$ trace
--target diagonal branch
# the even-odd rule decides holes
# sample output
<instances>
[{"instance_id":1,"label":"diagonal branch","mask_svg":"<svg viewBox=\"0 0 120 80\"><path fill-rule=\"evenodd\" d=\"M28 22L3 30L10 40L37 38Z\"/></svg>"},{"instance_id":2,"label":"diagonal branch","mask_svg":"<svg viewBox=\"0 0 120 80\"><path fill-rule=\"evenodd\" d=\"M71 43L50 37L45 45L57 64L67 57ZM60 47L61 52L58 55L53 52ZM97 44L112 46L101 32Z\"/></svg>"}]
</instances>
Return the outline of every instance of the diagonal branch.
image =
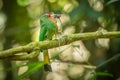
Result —
<instances>
[{"instance_id":1,"label":"diagonal branch","mask_svg":"<svg viewBox=\"0 0 120 80\"><path fill-rule=\"evenodd\" d=\"M91 39L106 38L120 38L120 34L119 30L118 32L106 32L96 31L98 32L94 32L82 33L74 34L66 35L61 38L57 40L46 41L40 42L32 42L24 46L22 46L15 48L7 49L9 50L0 51L0 59L9 58L7 57L12 57L14 59L18 58L19 61L19 58L23 60L26 59L30 59L36 57L36 56L32 57L30 56L35 54L31 52L38 50L40 51L40 50L53 48L61 46L66 45L78 40L87 40ZM14 55L18 53L19 53L23 53L25 52L30 53L25 55L26 56L22 55ZM30 54L31 53L33 54Z\"/></svg>"}]
</instances>

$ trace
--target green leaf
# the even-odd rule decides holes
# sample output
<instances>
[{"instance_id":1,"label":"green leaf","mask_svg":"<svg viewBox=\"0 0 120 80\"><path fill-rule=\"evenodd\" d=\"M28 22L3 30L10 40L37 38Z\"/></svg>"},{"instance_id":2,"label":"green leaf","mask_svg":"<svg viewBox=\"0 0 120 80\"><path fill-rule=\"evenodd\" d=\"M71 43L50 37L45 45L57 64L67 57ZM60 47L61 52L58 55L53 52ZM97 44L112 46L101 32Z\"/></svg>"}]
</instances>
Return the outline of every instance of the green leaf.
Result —
<instances>
[{"instance_id":1,"label":"green leaf","mask_svg":"<svg viewBox=\"0 0 120 80\"><path fill-rule=\"evenodd\" d=\"M106 64L107 64L112 61L118 59L120 56L120 54L116 54L116 55L109 59L103 62L96 67L99 68Z\"/></svg>"},{"instance_id":2,"label":"green leaf","mask_svg":"<svg viewBox=\"0 0 120 80\"><path fill-rule=\"evenodd\" d=\"M18 5L22 6L23 7L24 7L34 2L31 0L17 0Z\"/></svg>"},{"instance_id":3,"label":"green leaf","mask_svg":"<svg viewBox=\"0 0 120 80\"><path fill-rule=\"evenodd\" d=\"M60 51L55 53L51 58L53 60L54 60L59 57L60 54L70 47L70 46Z\"/></svg>"},{"instance_id":4,"label":"green leaf","mask_svg":"<svg viewBox=\"0 0 120 80\"><path fill-rule=\"evenodd\" d=\"M40 68L43 66L43 62L36 62L28 64L27 65L29 68L27 71L17 77L15 80L20 80L26 76L30 75L31 73Z\"/></svg>"},{"instance_id":5,"label":"green leaf","mask_svg":"<svg viewBox=\"0 0 120 80\"><path fill-rule=\"evenodd\" d=\"M59 55L64 51L60 51L58 52L57 52L50 58L54 61L57 57L58 59Z\"/></svg>"},{"instance_id":6,"label":"green leaf","mask_svg":"<svg viewBox=\"0 0 120 80\"><path fill-rule=\"evenodd\" d=\"M105 72L95 72L93 77L92 75L89 80L96 80L96 77L99 76L106 76L113 77L113 75L109 73Z\"/></svg>"},{"instance_id":7,"label":"green leaf","mask_svg":"<svg viewBox=\"0 0 120 80\"><path fill-rule=\"evenodd\" d=\"M7 71L16 70L14 69L19 69L21 67L29 65L30 64L22 64L20 65L16 65L16 66L5 69Z\"/></svg>"},{"instance_id":8,"label":"green leaf","mask_svg":"<svg viewBox=\"0 0 120 80\"><path fill-rule=\"evenodd\" d=\"M113 75L109 73L105 72L96 72L96 75L99 76L106 76L113 77Z\"/></svg>"},{"instance_id":9,"label":"green leaf","mask_svg":"<svg viewBox=\"0 0 120 80\"><path fill-rule=\"evenodd\" d=\"M71 45L74 47L80 48L80 45Z\"/></svg>"},{"instance_id":10,"label":"green leaf","mask_svg":"<svg viewBox=\"0 0 120 80\"><path fill-rule=\"evenodd\" d=\"M120 1L118 0L109 0L106 5L109 5L117 1Z\"/></svg>"},{"instance_id":11,"label":"green leaf","mask_svg":"<svg viewBox=\"0 0 120 80\"><path fill-rule=\"evenodd\" d=\"M96 80L96 78L94 77L92 77L88 80Z\"/></svg>"}]
</instances>

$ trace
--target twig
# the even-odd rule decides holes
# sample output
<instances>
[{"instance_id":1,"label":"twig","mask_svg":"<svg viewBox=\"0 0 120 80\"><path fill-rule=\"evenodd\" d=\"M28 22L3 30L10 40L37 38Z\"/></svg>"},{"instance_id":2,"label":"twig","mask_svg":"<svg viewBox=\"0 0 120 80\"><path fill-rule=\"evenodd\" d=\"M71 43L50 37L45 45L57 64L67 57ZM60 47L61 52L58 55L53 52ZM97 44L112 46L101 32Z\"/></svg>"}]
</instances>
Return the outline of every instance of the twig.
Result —
<instances>
[{"instance_id":1,"label":"twig","mask_svg":"<svg viewBox=\"0 0 120 80\"><path fill-rule=\"evenodd\" d=\"M120 57L120 54L118 54L109 59L104 62L103 62L96 67L99 68L108 63L111 61L114 61L112 60L116 59Z\"/></svg>"},{"instance_id":2,"label":"twig","mask_svg":"<svg viewBox=\"0 0 120 80\"><path fill-rule=\"evenodd\" d=\"M91 39L104 38L120 38L120 32L104 32L99 31L95 32L91 32L85 33L74 34L66 35L61 38L58 40L45 41L41 42L32 42L24 46L22 46L15 48L7 49L9 50L0 51L0 59L2 59L7 58L12 56L12 58L15 54L20 53L21 53L25 52L30 53L36 50L37 50L41 51L40 50L53 48L61 46L66 45L78 40L87 40ZM28 57L25 57L25 59L29 59L30 56L26 56ZM18 60L20 58L18 54L17 56ZM22 60L24 59L23 57ZM59 44L60 42L60 46ZM30 55L29 53L28 55Z\"/></svg>"}]
</instances>

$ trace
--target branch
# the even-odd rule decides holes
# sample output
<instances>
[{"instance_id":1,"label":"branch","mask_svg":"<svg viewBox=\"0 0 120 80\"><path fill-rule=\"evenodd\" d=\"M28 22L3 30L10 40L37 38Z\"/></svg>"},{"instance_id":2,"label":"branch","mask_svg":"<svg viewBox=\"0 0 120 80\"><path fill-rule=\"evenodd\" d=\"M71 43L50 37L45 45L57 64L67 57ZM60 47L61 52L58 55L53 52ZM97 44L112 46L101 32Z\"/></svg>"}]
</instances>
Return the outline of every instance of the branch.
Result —
<instances>
[{"instance_id":1,"label":"branch","mask_svg":"<svg viewBox=\"0 0 120 80\"><path fill-rule=\"evenodd\" d=\"M36 54L36 52L34 52L39 50L40 53L40 50L48 49L57 47L69 44L75 41L80 40L87 40L91 39L106 38L120 38L120 31L116 32L106 32L96 31L98 32L94 32L82 33L74 34L66 35L61 38L57 40L46 41L38 42L32 42L24 46L22 46L15 48L7 49L9 50L0 51L0 59L8 58L20 60L25 60L33 58L37 56L38 55L38 51ZM30 54L16 55L14 54L22 53L26 53L25 52ZM32 58L31 56L32 54ZM34 55L36 56L33 56Z\"/></svg>"}]
</instances>

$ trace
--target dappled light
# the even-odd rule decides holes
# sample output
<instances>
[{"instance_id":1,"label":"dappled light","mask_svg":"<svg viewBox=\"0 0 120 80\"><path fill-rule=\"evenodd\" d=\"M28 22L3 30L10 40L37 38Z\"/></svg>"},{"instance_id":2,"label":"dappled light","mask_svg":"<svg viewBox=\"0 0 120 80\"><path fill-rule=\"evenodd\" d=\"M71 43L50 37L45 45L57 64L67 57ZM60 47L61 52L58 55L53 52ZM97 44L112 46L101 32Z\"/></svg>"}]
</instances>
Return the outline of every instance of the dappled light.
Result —
<instances>
[{"instance_id":1,"label":"dappled light","mask_svg":"<svg viewBox=\"0 0 120 80\"><path fill-rule=\"evenodd\" d=\"M0 0L0 60L1 58L0 65L0 80L119 80L120 78L120 20L120 0L15 0L13 3L9 0Z\"/></svg>"}]
</instances>

